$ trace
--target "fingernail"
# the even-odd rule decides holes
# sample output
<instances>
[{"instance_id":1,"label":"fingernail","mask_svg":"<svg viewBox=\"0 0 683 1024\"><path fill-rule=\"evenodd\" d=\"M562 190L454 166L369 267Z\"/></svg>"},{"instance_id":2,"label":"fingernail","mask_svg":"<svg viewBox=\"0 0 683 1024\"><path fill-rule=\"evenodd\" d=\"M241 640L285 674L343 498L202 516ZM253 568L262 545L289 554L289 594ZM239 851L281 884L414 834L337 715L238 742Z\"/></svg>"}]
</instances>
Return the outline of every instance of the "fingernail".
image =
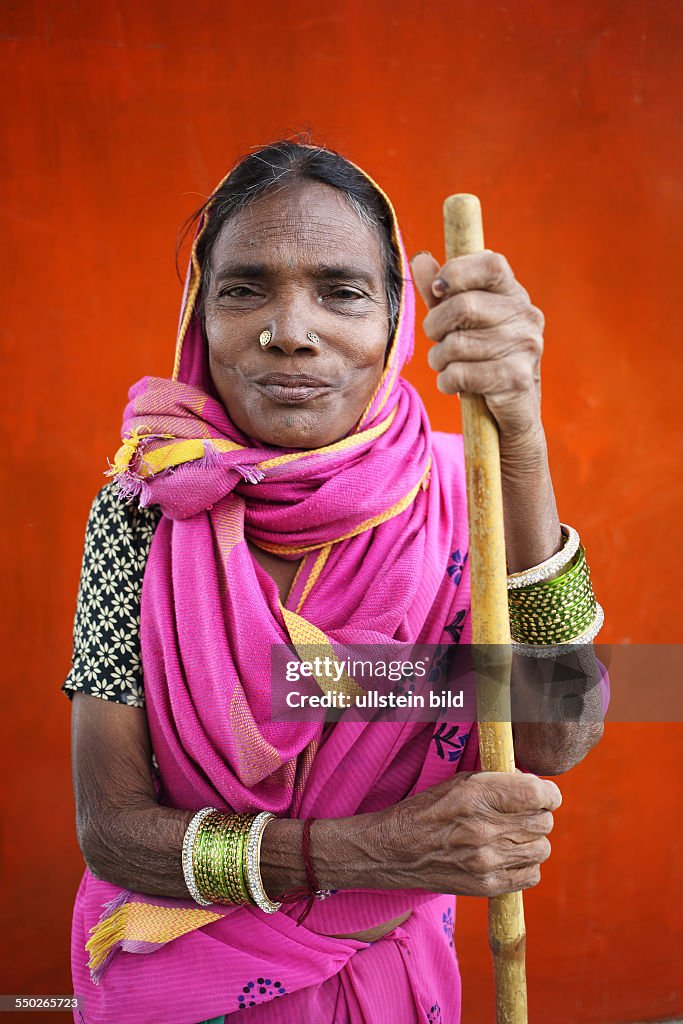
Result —
<instances>
[{"instance_id":1,"label":"fingernail","mask_svg":"<svg viewBox=\"0 0 683 1024\"><path fill-rule=\"evenodd\" d=\"M439 277L433 282L432 286L432 290L435 295L438 296L445 294L448 290L448 284L443 278Z\"/></svg>"},{"instance_id":2,"label":"fingernail","mask_svg":"<svg viewBox=\"0 0 683 1024\"><path fill-rule=\"evenodd\" d=\"M427 250L420 250L414 254L411 258L409 262L410 262L411 268L415 259L420 255L427 255L432 256L431 252Z\"/></svg>"}]
</instances>

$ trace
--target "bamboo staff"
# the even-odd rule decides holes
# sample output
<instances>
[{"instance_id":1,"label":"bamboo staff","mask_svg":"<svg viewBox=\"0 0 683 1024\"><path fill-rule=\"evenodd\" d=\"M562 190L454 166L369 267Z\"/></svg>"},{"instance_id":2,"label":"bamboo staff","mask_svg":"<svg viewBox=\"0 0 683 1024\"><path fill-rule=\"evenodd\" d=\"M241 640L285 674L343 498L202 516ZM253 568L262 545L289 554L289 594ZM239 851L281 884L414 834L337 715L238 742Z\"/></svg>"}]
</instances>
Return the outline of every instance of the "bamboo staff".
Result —
<instances>
[{"instance_id":1,"label":"bamboo staff","mask_svg":"<svg viewBox=\"0 0 683 1024\"><path fill-rule=\"evenodd\" d=\"M510 708L511 639L509 623L499 443L496 423L482 396L462 393L461 402L466 467L472 589L472 638L477 687L479 745L482 770L514 772L515 768ZM515 892L489 899L489 942L493 958L497 1024L527 1024L527 1006L525 964L525 929L522 892ZM444 204L446 258L479 252L484 246L480 201L475 195L459 194L448 197Z\"/></svg>"}]
</instances>

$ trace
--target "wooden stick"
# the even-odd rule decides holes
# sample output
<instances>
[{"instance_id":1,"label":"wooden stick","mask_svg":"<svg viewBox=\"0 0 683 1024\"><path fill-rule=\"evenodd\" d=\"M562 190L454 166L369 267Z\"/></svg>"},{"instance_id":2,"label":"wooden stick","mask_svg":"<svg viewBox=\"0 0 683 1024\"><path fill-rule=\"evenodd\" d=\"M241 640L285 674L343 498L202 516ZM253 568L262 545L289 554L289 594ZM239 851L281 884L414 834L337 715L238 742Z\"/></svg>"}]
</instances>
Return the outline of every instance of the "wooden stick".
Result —
<instances>
[{"instance_id":1,"label":"wooden stick","mask_svg":"<svg viewBox=\"0 0 683 1024\"><path fill-rule=\"evenodd\" d=\"M473 658L477 679L478 731L482 770L514 772L515 768L510 709L511 640L509 622L499 443L497 425L482 396L462 393L461 402L466 468L470 547ZM525 929L522 894L518 891L489 899L489 942L493 958L497 1024L527 1024L527 1006L525 963ZM457 193L443 203L447 259L482 251L484 247L481 207L477 196Z\"/></svg>"}]
</instances>

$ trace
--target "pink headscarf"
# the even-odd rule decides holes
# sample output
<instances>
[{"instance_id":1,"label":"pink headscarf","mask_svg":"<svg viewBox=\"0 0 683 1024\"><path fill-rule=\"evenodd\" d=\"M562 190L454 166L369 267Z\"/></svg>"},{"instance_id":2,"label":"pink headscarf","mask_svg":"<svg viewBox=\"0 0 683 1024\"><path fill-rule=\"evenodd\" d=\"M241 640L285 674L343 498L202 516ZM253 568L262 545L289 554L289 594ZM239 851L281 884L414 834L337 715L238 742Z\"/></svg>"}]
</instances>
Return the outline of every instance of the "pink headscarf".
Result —
<instances>
[{"instance_id":1,"label":"pink headscarf","mask_svg":"<svg viewBox=\"0 0 683 1024\"><path fill-rule=\"evenodd\" d=\"M420 394L400 375L414 348L414 290L395 216L387 197L404 282L400 312L381 381L354 430L331 446L311 451L270 448L241 434L216 396L210 382L206 343L195 307L201 281L194 251L185 291L173 379L146 377L132 387L124 418L124 443L113 466L123 492L160 506L163 513L152 542L142 590L141 639L147 712L153 748L160 768L160 803L193 810L208 805L241 813L268 810L285 817L344 817L384 808L477 763L476 727L469 723L341 721L324 730L321 722L275 723L270 716L271 645L325 641L334 644L450 643L470 640L466 502L462 437L432 432ZM358 932L439 896L423 890L340 890L314 906L301 928L294 923L304 903L290 904L271 916L252 906L199 908L192 900L159 899L121 890L86 873L76 901L73 948L75 992L87 997L88 1021L120 1023L154 1021L154 992L162 986L166 1022L196 1020L237 1009L244 979L254 974L287 978L286 991L316 984L333 975L365 942L330 938L323 933ZM253 558L245 540L302 563L284 604L275 583ZM84 947L90 931L91 974L86 971ZM215 984L206 985L207 956Z\"/></svg>"}]
</instances>

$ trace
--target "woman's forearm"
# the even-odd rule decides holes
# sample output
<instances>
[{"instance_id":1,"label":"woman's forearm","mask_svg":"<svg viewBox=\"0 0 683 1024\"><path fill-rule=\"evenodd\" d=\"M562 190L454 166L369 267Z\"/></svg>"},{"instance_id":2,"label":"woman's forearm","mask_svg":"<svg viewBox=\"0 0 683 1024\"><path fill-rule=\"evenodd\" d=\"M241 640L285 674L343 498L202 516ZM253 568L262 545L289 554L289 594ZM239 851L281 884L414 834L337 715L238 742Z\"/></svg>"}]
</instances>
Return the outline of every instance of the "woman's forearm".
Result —
<instances>
[{"instance_id":1,"label":"woman's forearm","mask_svg":"<svg viewBox=\"0 0 683 1024\"><path fill-rule=\"evenodd\" d=\"M517 572L539 564L560 550L563 542L548 461L547 446L543 429L540 423L529 437L512 440L501 437L500 447L506 555L509 573Z\"/></svg>"},{"instance_id":2,"label":"woman's forearm","mask_svg":"<svg viewBox=\"0 0 683 1024\"><path fill-rule=\"evenodd\" d=\"M183 876L181 857L184 834L195 812L175 809L154 805L91 817L89 827L80 838L82 851L89 868L97 878L136 892L187 899L189 895ZM366 813L351 817L316 819L311 830L311 854L321 888L345 889L381 887L387 883L382 878L382 859L379 839L378 814ZM302 820L275 817L265 828L261 846L261 876L267 896L276 901L287 889L308 885L302 854Z\"/></svg>"},{"instance_id":3,"label":"woman's forearm","mask_svg":"<svg viewBox=\"0 0 683 1024\"><path fill-rule=\"evenodd\" d=\"M557 775L576 765L601 738L603 730L597 686L592 683L594 661L591 648L587 658L577 658L569 672L554 673L552 695L544 694L539 678L539 661L514 655L512 677L513 703L524 704L530 713L530 721L516 720L513 727L516 755L521 765L538 774ZM563 542L548 461L546 440L541 424L528 437L511 441L501 436L501 461L506 551L509 572L518 572L544 561L561 549Z\"/></svg>"},{"instance_id":4,"label":"woman's forearm","mask_svg":"<svg viewBox=\"0 0 683 1024\"><path fill-rule=\"evenodd\" d=\"M187 898L189 894L184 880L181 857L184 834L195 812L163 807L155 803L133 808L90 813L87 826L79 828L79 842L87 866L96 877L126 889L154 895Z\"/></svg>"},{"instance_id":5,"label":"woman's forearm","mask_svg":"<svg viewBox=\"0 0 683 1024\"><path fill-rule=\"evenodd\" d=\"M317 819L311 826L310 853L320 887L334 889L387 888L386 861L382 851L380 817L377 813L364 813L350 817ZM261 849L261 875L266 892L271 899L278 900L287 889L308 885L302 854L302 842L303 820L281 818L269 822L264 831Z\"/></svg>"}]
</instances>

